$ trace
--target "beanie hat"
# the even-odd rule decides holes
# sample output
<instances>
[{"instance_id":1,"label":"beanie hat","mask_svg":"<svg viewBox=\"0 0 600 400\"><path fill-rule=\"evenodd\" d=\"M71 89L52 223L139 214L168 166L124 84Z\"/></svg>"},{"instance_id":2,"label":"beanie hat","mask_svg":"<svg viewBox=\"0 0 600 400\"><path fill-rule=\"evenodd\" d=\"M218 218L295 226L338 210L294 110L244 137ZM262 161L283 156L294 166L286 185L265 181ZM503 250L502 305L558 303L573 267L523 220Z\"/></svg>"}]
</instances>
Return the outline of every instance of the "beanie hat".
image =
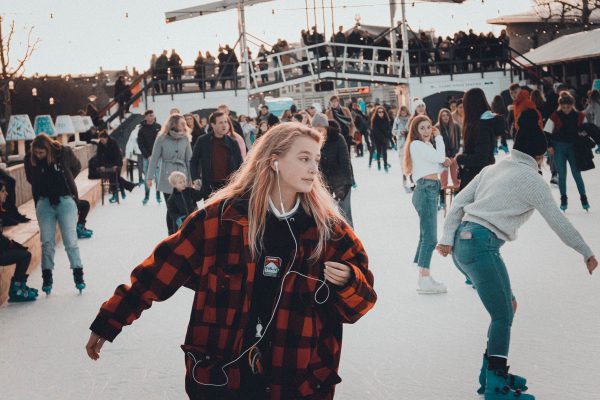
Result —
<instances>
[{"instance_id":1,"label":"beanie hat","mask_svg":"<svg viewBox=\"0 0 600 400\"><path fill-rule=\"evenodd\" d=\"M534 157L542 155L546 152L548 147L546 138L538 123L538 113L533 109L526 109L521 114L518 121L519 128L516 135L513 149L524 153Z\"/></svg>"},{"instance_id":2,"label":"beanie hat","mask_svg":"<svg viewBox=\"0 0 600 400\"><path fill-rule=\"evenodd\" d=\"M418 98L414 98L413 101L413 112L417 107L422 106L426 106L425 102L422 99Z\"/></svg>"},{"instance_id":3,"label":"beanie hat","mask_svg":"<svg viewBox=\"0 0 600 400\"><path fill-rule=\"evenodd\" d=\"M316 113L312 119L312 126L313 128L320 127L325 127L327 128L329 126L328 121L328 119L326 115L322 113Z\"/></svg>"}]
</instances>

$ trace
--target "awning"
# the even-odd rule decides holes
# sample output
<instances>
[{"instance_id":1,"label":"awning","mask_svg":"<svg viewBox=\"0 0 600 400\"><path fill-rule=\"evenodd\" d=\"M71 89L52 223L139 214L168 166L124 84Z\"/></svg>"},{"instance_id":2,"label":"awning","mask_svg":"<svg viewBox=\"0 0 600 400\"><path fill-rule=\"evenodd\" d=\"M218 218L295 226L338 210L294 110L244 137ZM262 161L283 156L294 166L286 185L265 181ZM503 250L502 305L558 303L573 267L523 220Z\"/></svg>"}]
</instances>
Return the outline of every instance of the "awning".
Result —
<instances>
[{"instance_id":1,"label":"awning","mask_svg":"<svg viewBox=\"0 0 600 400\"><path fill-rule=\"evenodd\" d=\"M240 2L239 0L219 0L211 3L168 12L165 13L166 22L169 23L196 17L225 11L233 9L237 9ZM272 1L273 0L242 0L241 3L245 7Z\"/></svg>"},{"instance_id":2,"label":"awning","mask_svg":"<svg viewBox=\"0 0 600 400\"><path fill-rule=\"evenodd\" d=\"M240 0L219 0L203 5L167 12L165 14L166 22L169 23L191 18L229 10L233 9L237 9L240 2ZM274 0L241 0L242 5L245 7L272 1ZM420 0L427 2L461 3L465 0ZM395 1L391 4L395 5Z\"/></svg>"},{"instance_id":3,"label":"awning","mask_svg":"<svg viewBox=\"0 0 600 400\"><path fill-rule=\"evenodd\" d=\"M517 58L518 61L526 65L533 63L539 65L546 65L591 58L600 57L600 28L594 30L581 32L560 37L550 42L528 52L522 57Z\"/></svg>"}]
</instances>

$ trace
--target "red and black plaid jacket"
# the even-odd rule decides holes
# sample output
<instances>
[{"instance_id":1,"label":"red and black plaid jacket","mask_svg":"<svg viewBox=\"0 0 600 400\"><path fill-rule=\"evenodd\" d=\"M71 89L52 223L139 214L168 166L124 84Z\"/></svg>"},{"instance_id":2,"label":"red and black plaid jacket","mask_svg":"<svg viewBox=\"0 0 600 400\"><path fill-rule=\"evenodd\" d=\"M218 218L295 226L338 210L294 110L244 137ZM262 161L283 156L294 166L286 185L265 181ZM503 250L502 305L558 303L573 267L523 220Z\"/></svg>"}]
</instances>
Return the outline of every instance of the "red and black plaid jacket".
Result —
<instances>
[{"instance_id":1,"label":"red and black plaid jacket","mask_svg":"<svg viewBox=\"0 0 600 400\"><path fill-rule=\"evenodd\" d=\"M192 214L177 233L162 241L147 259L132 272L130 285L120 285L110 299L104 303L90 329L109 341L113 341L125 325L129 325L156 301L166 300L184 285L196 291L185 342L181 347L186 353L186 390L191 399L211 398L214 389L194 382L221 384L227 380L220 367L235 358L251 344L243 343L244 331L248 323L256 266L250 255L248 235L247 200L237 199L231 202L213 205ZM342 336L342 323L354 323L375 305L376 294L373 288L373 275L368 269L368 259L362 244L347 224L337 224L323 254L317 262L308 261L318 237L314 224L298 237L299 250L293 269L309 276L322 279L324 261L336 261L352 267L353 277L343 289L328 283L331 292L327 301L322 306L315 302L314 297L320 283L292 273L285 280L282 297L271 327L272 348L270 399L332 398L335 384L342 382L338 374ZM239 362L246 362L245 357L225 369L228 376L227 390L218 392L220 398L239 398L240 378ZM322 302L326 290L322 288L317 297ZM187 354L192 353L196 362Z\"/></svg>"}]
</instances>

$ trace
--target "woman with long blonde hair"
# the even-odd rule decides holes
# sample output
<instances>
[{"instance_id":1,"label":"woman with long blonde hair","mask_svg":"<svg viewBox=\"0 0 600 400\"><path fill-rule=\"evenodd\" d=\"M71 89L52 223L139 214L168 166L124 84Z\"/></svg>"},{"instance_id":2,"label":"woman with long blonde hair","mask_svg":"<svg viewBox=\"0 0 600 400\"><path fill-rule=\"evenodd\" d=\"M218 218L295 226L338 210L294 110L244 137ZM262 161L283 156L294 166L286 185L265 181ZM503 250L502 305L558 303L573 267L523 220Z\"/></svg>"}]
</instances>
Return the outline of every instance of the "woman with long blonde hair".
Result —
<instances>
[{"instance_id":1,"label":"woman with long blonde hair","mask_svg":"<svg viewBox=\"0 0 600 400\"><path fill-rule=\"evenodd\" d=\"M438 118L438 122L435 126L439 131L444 141L446 154L446 157L452 160L450 166L442 171L440 175L441 184L440 201L440 208L445 208L445 190L447 189L449 180L448 179L449 175L450 175L454 188L458 189L460 186L460 181L458 177L458 165L454 158L460 150L461 144L461 137L462 135L460 126L454 123L450 109L443 108L439 111Z\"/></svg>"},{"instance_id":2,"label":"woman with long blonde hair","mask_svg":"<svg viewBox=\"0 0 600 400\"><path fill-rule=\"evenodd\" d=\"M411 120L404 150L404 173L412 176L416 184L412 199L413 204L419 216L420 234L416 253L413 261L419 268L419 275L417 292L421 294L435 294L444 293L448 290L444 284L436 281L430 275L430 262L437 243L437 201L440 189L439 174L443 168L449 166L451 161L446 155L444 141L438 129L433 127L431 120L426 115L418 115ZM435 148L432 144L435 139Z\"/></svg>"},{"instance_id":3,"label":"woman with long blonde hair","mask_svg":"<svg viewBox=\"0 0 600 400\"><path fill-rule=\"evenodd\" d=\"M168 178L172 172L177 171L183 172L188 177L188 181L191 181L190 162L192 155L190 130L187 125L185 117L180 114L176 113L170 115L159 133L154 144L148 169L147 186L151 187L156 174L157 166L160 166L157 186L157 190L163 193L166 204L173 191L172 186L168 183ZM169 235L176 231L176 225L167 214L166 221Z\"/></svg>"},{"instance_id":4,"label":"woman with long blonde hair","mask_svg":"<svg viewBox=\"0 0 600 400\"><path fill-rule=\"evenodd\" d=\"M105 340L112 341L125 325L129 325L156 301L165 300L184 284L196 292L185 342L186 392L190 398L256 398L285 399L309 398L332 399L335 385L341 381L337 373L340 357L342 324L355 322L374 306L376 297L365 251L361 243L340 213L335 201L324 186L318 168L323 137L314 129L293 122L275 126L255 142L253 149L238 171L230 177L229 183L210 197L203 208L188 217L178 232L159 244L154 253L132 272L132 284L119 286L114 296L103 305L91 328L92 332L86 348L89 357L96 360Z\"/></svg>"}]
</instances>

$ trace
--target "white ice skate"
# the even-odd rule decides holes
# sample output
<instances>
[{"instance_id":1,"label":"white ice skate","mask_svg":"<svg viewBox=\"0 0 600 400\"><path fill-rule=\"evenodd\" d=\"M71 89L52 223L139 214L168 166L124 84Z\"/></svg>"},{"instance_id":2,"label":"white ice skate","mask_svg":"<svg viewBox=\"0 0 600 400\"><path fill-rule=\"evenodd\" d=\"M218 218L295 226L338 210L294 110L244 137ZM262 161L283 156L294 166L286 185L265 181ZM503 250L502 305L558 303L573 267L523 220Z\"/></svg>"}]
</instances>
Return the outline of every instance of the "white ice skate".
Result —
<instances>
[{"instance_id":1,"label":"white ice skate","mask_svg":"<svg viewBox=\"0 0 600 400\"><path fill-rule=\"evenodd\" d=\"M424 277L420 276L418 280L418 285L417 292L420 294L441 294L447 292L447 287L442 283L436 281L430 276Z\"/></svg>"}]
</instances>

